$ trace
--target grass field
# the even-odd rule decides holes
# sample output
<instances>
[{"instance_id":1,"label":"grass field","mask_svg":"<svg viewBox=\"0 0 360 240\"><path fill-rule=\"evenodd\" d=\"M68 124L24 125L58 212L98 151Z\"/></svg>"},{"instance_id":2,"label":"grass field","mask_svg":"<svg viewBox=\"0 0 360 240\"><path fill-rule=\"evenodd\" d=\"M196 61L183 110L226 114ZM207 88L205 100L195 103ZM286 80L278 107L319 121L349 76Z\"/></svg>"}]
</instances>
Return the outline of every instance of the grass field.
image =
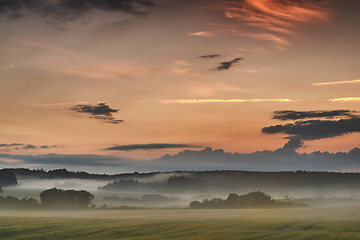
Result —
<instances>
[{"instance_id":1,"label":"grass field","mask_svg":"<svg viewBox=\"0 0 360 240\"><path fill-rule=\"evenodd\" d=\"M112 210L72 211L22 211L16 210L0 212L0 239L100 239L104 240L111 239L152 239L156 240L167 239L248 239L261 239L265 240L278 239L336 240L343 239L353 240L360 239L360 218L358 206L341 207L289 209L215 210L167 209L135 210Z\"/></svg>"},{"instance_id":2,"label":"grass field","mask_svg":"<svg viewBox=\"0 0 360 240\"><path fill-rule=\"evenodd\" d=\"M340 221L326 220L328 221L302 220L271 220L267 219L235 220L203 220L197 221L185 220L137 220L111 219L71 219L57 218L53 219L43 218L0 218L0 239L160 239L248 239L300 239L329 240L350 239L348 240L360 239L360 221L356 220Z\"/></svg>"}]
</instances>

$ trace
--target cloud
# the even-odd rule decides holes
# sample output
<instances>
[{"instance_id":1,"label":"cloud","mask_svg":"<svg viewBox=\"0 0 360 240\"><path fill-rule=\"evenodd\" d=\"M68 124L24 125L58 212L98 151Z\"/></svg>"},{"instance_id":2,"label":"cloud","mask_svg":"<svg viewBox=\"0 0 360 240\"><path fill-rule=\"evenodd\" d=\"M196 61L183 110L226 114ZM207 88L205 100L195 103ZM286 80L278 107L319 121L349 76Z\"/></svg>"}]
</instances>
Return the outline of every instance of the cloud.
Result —
<instances>
[{"instance_id":1,"label":"cloud","mask_svg":"<svg viewBox=\"0 0 360 240\"><path fill-rule=\"evenodd\" d=\"M157 143L153 143L151 144L144 144L124 145L117 145L113 147L107 148L104 150L128 151L137 150L147 150L160 149L179 148L195 148L200 147L200 146L185 144L177 144Z\"/></svg>"},{"instance_id":2,"label":"cloud","mask_svg":"<svg viewBox=\"0 0 360 240\"><path fill-rule=\"evenodd\" d=\"M360 101L360 97L347 97L343 98L339 98L331 99L328 101L335 102L358 102Z\"/></svg>"},{"instance_id":3,"label":"cloud","mask_svg":"<svg viewBox=\"0 0 360 240\"><path fill-rule=\"evenodd\" d=\"M0 147L8 147L21 146L25 144L17 143L14 143L10 144L0 144Z\"/></svg>"},{"instance_id":4,"label":"cloud","mask_svg":"<svg viewBox=\"0 0 360 240\"><path fill-rule=\"evenodd\" d=\"M262 48L260 47L255 47L247 48L237 47L238 50L246 52L253 52L258 53L266 51Z\"/></svg>"},{"instance_id":5,"label":"cloud","mask_svg":"<svg viewBox=\"0 0 360 240\"><path fill-rule=\"evenodd\" d=\"M357 111L343 110L323 111L297 111L286 110L282 111L275 111L274 114L273 119L276 119L284 121L285 120L296 120L310 118L324 118L345 117L351 117L355 116L356 112Z\"/></svg>"},{"instance_id":6,"label":"cloud","mask_svg":"<svg viewBox=\"0 0 360 240\"><path fill-rule=\"evenodd\" d=\"M356 80L343 81L327 82L314 83L311 85L316 86L324 86L333 85L348 84L360 83L360 79L356 79Z\"/></svg>"},{"instance_id":7,"label":"cloud","mask_svg":"<svg viewBox=\"0 0 360 240\"><path fill-rule=\"evenodd\" d=\"M206 148L201 150L185 150L174 155L166 155L158 159L150 161L154 165L162 166L162 169L171 170L215 170L228 169L260 171L294 171L298 170L317 171L339 171L343 170L348 171L352 169L358 169L360 166L359 157L360 159L360 148L355 148L347 152L330 153L328 152L313 152L309 154L305 153L299 154L294 150L302 145L303 141L294 138L283 147L273 151L268 150L255 152L247 154L235 153L228 153L221 149Z\"/></svg>"},{"instance_id":8,"label":"cloud","mask_svg":"<svg viewBox=\"0 0 360 240\"><path fill-rule=\"evenodd\" d=\"M283 146L284 147L276 150L279 151L295 151L297 149L302 147L304 143L305 142L297 137L293 137Z\"/></svg>"},{"instance_id":9,"label":"cloud","mask_svg":"<svg viewBox=\"0 0 360 240\"><path fill-rule=\"evenodd\" d=\"M228 23L224 24L212 24L213 31L217 32L226 33L239 36L245 36L253 39L271 41L278 46L291 44L287 38L296 36L299 27L303 24L315 24L321 22L328 22L330 18L330 12L327 5L327 0L322 1L302 0L303 1L289 0L218 0L215 6L207 8L213 10L219 10L223 11Z\"/></svg>"},{"instance_id":10,"label":"cloud","mask_svg":"<svg viewBox=\"0 0 360 240\"><path fill-rule=\"evenodd\" d=\"M37 147L35 145L29 144L27 145L26 145L23 147L21 148L28 150L33 149L37 149Z\"/></svg>"},{"instance_id":11,"label":"cloud","mask_svg":"<svg viewBox=\"0 0 360 240\"><path fill-rule=\"evenodd\" d=\"M14 68L15 66L15 64L13 63L9 66L8 66L0 68L0 71L2 71Z\"/></svg>"},{"instance_id":12,"label":"cloud","mask_svg":"<svg viewBox=\"0 0 360 240\"><path fill-rule=\"evenodd\" d=\"M302 140L313 140L317 139L330 138L356 132L360 132L360 117L356 116L346 115L346 117L351 117L337 120L318 120L320 119L312 120L305 120L297 121L293 123L284 124L280 125L275 125L268 127L263 128L262 131L263 133L272 134L281 133L289 135L291 137L296 137Z\"/></svg>"},{"instance_id":13,"label":"cloud","mask_svg":"<svg viewBox=\"0 0 360 240\"><path fill-rule=\"evenodd\" d=\"M96 172L103 171L107 168L109 172L116 168L117 173L122 172L131 172L138 171L145 172L158 171L197 170L201 171L210 170L244 170L267 171L294 171L298 170L319 171L347 171L360 168L360 148L355 148L347 152L339 152L335 153L323 152L313 152L309 154L304 153L300 154L290 149L296 148L297 141L293 140L293 146L286 145L274 151L265 150L246 154L236 153L228 153L221 149L206 148L199 150L185 150L173 155L165 155L160 158L146 161L142 161L126 159L114 156L85 154L58 154L24 155L0 154L0 164L9 167L27 167L46 168L44 169L65 167L70 170L77 169L84 171L92 170Z\"/></svg>"},{"instance_id":14,"label":"cloud","mask_svg":"<svg viewBox=\"0 0 360 240\"><path fill-rule=\"evenodd\" d=\"M200 31L202 32L187 33L188 36L194 36L209 37L215 37L215 34L211 32L205 31Z\"/></svg>"},{"instance_id":15,"label":"cloud","mask_svg":"<svg viewBox=\"0 0 360 240\"><path fill-rule=\"evenodd\" d=\"M166 104L191 104L210 103L245 103L270 102L294 102L290 99L180 99L176 100L157 100L160 102Z\"/></svg>"},{"instance_id":16,"label":"cloud","mask_svg":"<svg viewBox=\"0 0 360 240\"><path fill-rule=\"evenodd\" d=\"M32 150L41 148L42 149L56 148L59 146L55 145L45 145L39 146L31 144L15 143L11 143L9 144L0 144L0 148L5 148L9 149L13 148L17 150L21 149L28 150Z\"/></svg>"},{"instance_id":17,"label":"cloud","mask_svg":"<svg viewBox=\"0 0 360 240\"><path fill-rule=\"evenodd\" d=\"M223 70L227 70L235 64L240 61L244 59L242 58L236 58L230 61L224 62L220 62L220 65L214 69L212 70L216 70L220 71Z\"/></svg>"},{"instance_id":18,"label":"cloud","mask_svg":"<svg viewBox=\"0 0 360 240\"><path fill-rule=\"evenodd\" d=\"M39 147L42 149L47 149L52 148L56 148L59 146L55 145L47 146L48 145L43 145Z\"/></svg>"},{"instance_id":19,"label":"cloud","mask_svg":"<svg viewBox=\"0 0 360 240\"><path fill-rule=\"evenodd\" d=\"M269 33L244 33L240 35L243 36L244 36L257 40L268 41L281 45L290 45L290 43L288 40L281 36L275 35L277 34Z\"/></svg>"},{"instance_id":20,"label":"cloud","mask_svg":"<svg viewBox=\"0 0 360 240\"><path fill-rule=\"evenodd\" d=\"M0 14L4 15L11 19L15 19L23 17L29 13L34 13L38 14L42 17L52 17L58 20L73 20L78 18L85 14L89 13L96 10L107 12L122 12L134 15L146 15L150 9L157 5L151 0L104 0L100 1L96 0L55 0L51 1L35 0L4 0L0 2Z\"/></svg>"},{"instance_id":21,"label":"cloud","mask_svg":"<svg viewBox=\"0 0 360 240\"><path fill-rule=\"evenodd\" d=\"M113 112L114 113L118 113L118 109L113 109L104 103L99 103L99 104L94 106L90 105L77 105L70 109L79 112L85 113L89 113L93 115L100 115L111 116Z\"/></svg>"},{"instance_id":22,"label":"cloud","mask_svg":"<svg viewBox=\"0 0 360 240\"><path fill-rule=\"evenodd\" d=\"M198 57L199 58L211 58L220 57L220 55L216 54L211 54L207 55L203 55Z\"/></svg>"},{"instance_id":23,"label":"cloud","mask_svg":"<svg viewBox=\"0 0 360 240\"><path fill-rule=\"evenodd\" d=\"M176 65L189 66L191 65L188 61L184 60L176 60L175 63Z\"/></svg>"},{"instance_id":24,"label":"cloud","mask_svg":"<svg viewBox=\"0 0 360 240\"><path fill-rule=\"evenodd\" d=\"M118 120L113 117L113 113L118 113L119 109L113 109L104 103L100 103L96 105L93 105L95 106L89 104L83 105L76 105L68 109L81 113L86 113L91 115L90 119L91 118L99 119L104 120L108 123L112 123L117 124L123 122L123 120Z\"/></svg>"},{"instance_id":25,"label":"cloud","mask_svg":"<svg viewBox=\"0 0 360 240\"><path fill-rule=\"evenodd\" d=\"M262 128L262 133L269 134L280 134L278 133L286 134L289 140L280 151L294 151L299 148L303 147L305 141L335 137L353 133L360 132L360 117L356 111L344 110L322 111L324 110L314 111L298 111L287 110L283 111L275 111L274 114L273 119L277 119L282 121L289 120L296 121L292 123L274 125Z\"/></svg>"}]
</instances>

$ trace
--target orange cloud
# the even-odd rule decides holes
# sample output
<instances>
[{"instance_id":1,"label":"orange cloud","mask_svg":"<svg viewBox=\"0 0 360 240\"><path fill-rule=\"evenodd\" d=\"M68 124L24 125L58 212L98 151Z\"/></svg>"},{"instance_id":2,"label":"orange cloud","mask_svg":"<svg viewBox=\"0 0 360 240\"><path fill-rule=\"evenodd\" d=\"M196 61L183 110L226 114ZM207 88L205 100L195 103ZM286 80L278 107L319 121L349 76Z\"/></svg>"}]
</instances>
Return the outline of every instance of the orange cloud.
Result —
<instances>
[{"instance_id":1,"label":"orange cloud","mask_svg":"<svg viewBox=\"0 0 360 240\"><path fill-rule=\"evenodd\" d=\"M235 0L219 0L216 8L224 11L225 17L247 25L263 32L251 33L245 33L243 29L238 27L234 24L226 27L222 32L232 32L237 35L246 36L255 39L271 41L279 45L289 45L289 43L284 36L295 36L298 25L302 23L315 23L320 21L325 22L330 21L330 14L326 7L326 0L320 1L305 0L301 1L289 0L245 0L241 1Z\"/></svg>"}]
</instances>

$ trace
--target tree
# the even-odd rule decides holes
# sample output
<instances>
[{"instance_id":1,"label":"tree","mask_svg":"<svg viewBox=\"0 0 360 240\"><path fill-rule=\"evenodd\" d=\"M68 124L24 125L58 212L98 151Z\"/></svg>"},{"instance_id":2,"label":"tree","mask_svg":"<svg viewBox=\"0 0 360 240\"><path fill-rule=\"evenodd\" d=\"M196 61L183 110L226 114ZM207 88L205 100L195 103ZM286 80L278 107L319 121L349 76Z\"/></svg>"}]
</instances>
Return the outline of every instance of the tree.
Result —
<instances>
[{"instance_id":1,"label":"tree","mask_svg":"<svg viewBox=\"0 0 360 240\"><path fill-rule=\"evenodd\" d=\"M0 194L3 194L3 190L1 186L0 187Z\"/></svg>"},{"instance_id":2,"label":"tree","mask_svg":"<svg viewBox=\"0 0 360 240\"><path fill-rule=\"evenodd\" d=\"M40 194L41 204L45 207L50 208L54 208L77 209L84 209L89 207L95 197L90 193L84 190L77 191L75 190L65 190L54 188L43 191Z\"/></svg>"},{"instance_id":3,"label":"tree","mask_svg":"<svg viewBox=\"0 0 360 240\"><path fill-rule=\"evenodd\" d=\"M258 191L256 192L251 192L247 194L243 195L238 195L234 193L229 194L226 200L221 199L219 198L215 198L211 200L205 199L201 203L197 201L190 202L189 208L206 208L204 209L217 208L219 209L224 208L256 208L271 207L275 207L276 202L270 198L272 197L262 192Z\"/></svg>"},{"instance_id":4,"label":"tree","mask_svg":"<svg viewBox=\"0 0 360 240\"><path fill-rule=\"evenodd\" d=\"M15 173L12 171L7 169L4 169L0 170L0 185L4 187L5 186L17 185L17 179Z\"/></svg>"},{"instance_id":5,"label":"tree","mask_svg":"<svg viewBox=\"0 0 360 240\"><path fill-rule=\"evenodd\" d=\"M18 199L18 198L12 196L8 196L6 197L0 196L0 209L35 209L39 207L39 202L35 199L26 197L22 199Z\"/></svg>"},{"instance_id":6,"label":"tree","mask_svg":"<svg viewBox=\"0 0 360 240\"><path fill-rule=\"evenodd\" d=\"M260 207L267 206L273 203L274 201L271 200L271 196L267 195L264 193L260 191L255 191L257 192L251 192L245 195L241 195L243 196L246 203L250 206L256 207Z\"/></svg>"},{"instance_id":7,"label":"tree","mask_svg":"<svg viewBox=\"0 0 360 240\"><path fill-rule=\"evenodd\" d=\"M192 201L189 206L190 208L194 209L198 209L203 208L202 203L201 203L198 201Z\"/></svg>"}]
</instances>

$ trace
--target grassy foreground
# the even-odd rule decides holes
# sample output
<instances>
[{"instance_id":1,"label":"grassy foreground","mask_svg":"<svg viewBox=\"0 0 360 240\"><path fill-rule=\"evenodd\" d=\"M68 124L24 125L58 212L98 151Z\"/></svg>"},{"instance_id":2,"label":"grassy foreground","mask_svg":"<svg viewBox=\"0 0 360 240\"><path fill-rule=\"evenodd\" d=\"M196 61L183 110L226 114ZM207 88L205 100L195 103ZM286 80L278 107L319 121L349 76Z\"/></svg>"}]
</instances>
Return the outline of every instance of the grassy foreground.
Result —
<instances>
[{"instance_id":1,"label":"grassy foreground","mask_svg":"<svg viewBox=\"0 0 360 240\"><path fill-rule=\"evenodd\" d=\"M309 239L319 240L324 239L328 240L333 239L347 239L351 240L360 239L360 220L292 220L250 219L188 220L176 220L122 219L96 219L40 218L0 217L0 239L105 239L175 239L255 239L287 239Z\"/></svg>"}]
</instances>

